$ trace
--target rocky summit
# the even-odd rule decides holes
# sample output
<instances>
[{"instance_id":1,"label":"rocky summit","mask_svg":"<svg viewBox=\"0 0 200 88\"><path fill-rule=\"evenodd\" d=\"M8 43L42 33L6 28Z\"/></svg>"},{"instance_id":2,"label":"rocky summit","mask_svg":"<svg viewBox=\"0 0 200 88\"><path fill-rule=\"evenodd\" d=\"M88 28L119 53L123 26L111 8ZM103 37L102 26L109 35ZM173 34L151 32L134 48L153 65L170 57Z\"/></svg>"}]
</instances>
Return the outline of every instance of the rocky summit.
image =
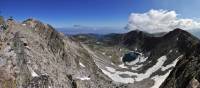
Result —
<instances>
[{"instance_id":1,"label":"rocky summit","mask_svg":"<svg viewBox=\"0 0 200 88\"><path fill-rule=\"evenodd\" d=\"M81 34L69 36L58 32L50 25L46 24L34 19L28 19L20 23L10 19L6 21L0 16L0 88L200 88L200 62L200 43L198 38L183 30L178 28L168 33L156 34L150 34L139 30L131 31L127 33L119 34L114 33L105 35L87 34Z\"/></svg>"},{"instance_id":2,"label":"rocky summit","mask_svg":"<svg viewBox=\"0 0 200 88\"><path fill-rule=\"evenodd\" d=\"M1 72L0 81L0 88L103 88L116 87L121 85L119 84L113 84L111 79L110 79L105 75L102 72L95 63L93 54L86 50L84 45L80 43L74 41L69 37L64 36L62 33L58 33L54 28L47 24L43 24L42 22L32 19L28 19L22 23L18 23L14 21L8 21L4 24L8 26L7 30L1 31L1 35L0 64L0 74Z\"/></svg>"}]
</instances>

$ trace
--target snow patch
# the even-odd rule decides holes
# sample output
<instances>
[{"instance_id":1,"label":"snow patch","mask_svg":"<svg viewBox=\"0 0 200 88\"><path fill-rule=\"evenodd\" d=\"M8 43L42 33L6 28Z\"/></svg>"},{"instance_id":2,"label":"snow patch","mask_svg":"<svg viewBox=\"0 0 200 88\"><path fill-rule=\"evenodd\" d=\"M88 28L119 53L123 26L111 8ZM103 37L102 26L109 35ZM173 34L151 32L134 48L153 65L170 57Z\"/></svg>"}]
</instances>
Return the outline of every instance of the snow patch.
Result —
<instances>
[{"instance_id":1,"label":"snow patch","mask_svg":"<svg viewBox=\"0 0 200 88\"><path fill-rule=\"evenodd\" d=\"M138 74L136 73L137 76L136 81L141 81L146 78L149 78L152 73L153 73L162 67L162 66L167 59L167 57L165 56L161 56L163 57L160 57L155 65L147 70L146 73L142 74Z\"/></svg>"},{"instance_id":2,"label":"snow patch","mask_svg":"<svg viewBox=\"0 0 200 88\"><path fill-rule=\"evenodd\" d=\"M116 82L125 83L133 83L134 81L134 79L132 78L124 78L120 76L116 73L113 74L105 70L101 69L104 74L105 74L114 81Z\"/></svg>"},{"instance_id":3,"label":"snow patch","mask_svg":"<svg viewBox=\"0 0 200 88\"><path fill-rule=\"evenodd\" d=\"M111 65L115 65L115 64L111 62Z\"/></svg>"},{"instance_id":4,"label":"snow patch","mask_svg":"<svg viewBox=\"0 0 200 88\"><path fill-rule=\"evenodd\" d=\"M83 67L85 67L85 65L83 63L79 62L79 65Z\"/></svg>"},{"instance_id":5,"label":"snow patch","mask_svg":"<svg viewBox=\"0 0 200 88\"><path fill-rule=\"evenodd\" d=\"M106 67L107 70L101 69L104 74L105 74L113 80L117 82L126 83L134 83L134 81L142 81L144 79L149 78L151 74L160 69L166 60L167 59L166 56L161 56L163 57L160 57L155 65L147 70L145 73L139 73L141 74L131 72L129 71L118 71L115 69L110 67ZM119 75L123 75L121 74L125 74L129 76L130 76L129 78L124 78ZM131 76L135 76L135 78L132 78ZM141 65L142 66L137 66L139 67L143 66Z\"/></svg>"},{"instance_id":6,"label":"snow patch","mask_svg":"<svg viewBox=\"0 0 200 88\"><path fill-rule=\"evenodd\" d=\"M142 65L137 65L131 68L132 70L136 70L142 67L144 65L140 64Z\"/></svg>"},{"instance_id":7,"label":"snow patch","mask_svg":"<svg viewBox=\"0 0 200 88\"><path fill-rule=\"evenodd\" d=\"M161 69L163 71L164 71L172 67L176 67L175 66L179 60L179 58L180 58L184 55L180 55L177 59L176 57L176 60L175 60L170 64L164 67L163 65Z\"/></svg>"},{"instance_id":8,"label":"snow patch","mask_svg":"<svg viewBox=\"0 0 200 88\"><path fill-rule=\"evenodd\" d=\"M124 62L128 65L134 65L139 62L139 58L135 59L134 61L128 62Z\"/></svg>"},{"instance_id":9,"label":"snow patch","mask_svg":"<svg viewBox=\"0 0 200 88\"><path fill-rule=\"evenodd\" d=\"M149 57L145 57L142 55L140 56L138 56L138 58L131 62L126 62L127 65L136 65L134 64L145 62L148 58Z\"/></svg>"},{"instance_id":10,"label":"snow patch","mask_svg":"<svg viewBox=\"0 0 200 88\"><path fill-rule=\"evenodd\" d=\"M26 26L26 24L21 24L24 26Z\"/></svg>"},{"instance_id":11,"label":"snow patch","mask_svg":"<svg viewBox=\"0 0 200 88\"><path fill-rule=\"evenodd\" d=\"M88 52L92 54L93 58L95 58L94 61L99 69L101 69L103 73L113 80L113 81L121 83L134 83L136 81L142 81L143 79L150 78L150 75L157 71L157 70L161 69L164 63L167 59L167 57L165 55L157 59L157 61L155 65L148 69L147 70L145 73L140 73L128 71L118 71L117 69L110 67L105 67L100 64L96 59L102 59L100 58L94 54L95 53L91 51L91 50L86 47L85 49L89 51ZM162 76L155 76L151 79L158 80L163 81L162 80L162 79L165 80L165 79L169 74L169 72L164 75ZM143 57L141 58L134 62L144 62L149 58L147 57L142 56L144 55L140 55ZM120 66L118 67L125 68L124 64L120 64L122 65L118 65ZM119 75L126 75L129 76L125 78ZM138 65L137 68L139 68L143 66L144 65ZM157 85L154 86L160 85L160 84L157 84L157 82L159 81L155 82ZM83 76L82 79L86 79L89 77L84 78ZM121 59L122 61L122 56ZM136 70L135 68L134 70ZM154 88L156 87L152 87ZM158 79L159 78L161 79Z\"/></svg>"},{"instance_id":12,"label":"snow patch","mask_svg":"<svg viewBox=\"0 0 200 88\"><path fill-rule=\"evenodd\" d=\"M123 60L122 61L123 57L123 56L120 57L121 63Z\"/></svg>"},{"instance_id":13,"label":"snow patch","mask_svg":"<svg viewBox=\"0 0 200 88\"><path fill-rule=\"evenodd\" d=\"M29 69L31 73L32 77L39 77L39 76L32 68L28 66Z\"/></svg>"},{"instance_id":14,"label":"snow patch","mask_svg":"<svg viewBox=\"0 0 200 88\"><path fill-rule=\"evenodd\" d=\"M135 51L137 51L137 48L135 48Z\"/></svg>"},{"instance_id":15,"label":"snow patch","mask_svg":"<svg viewBox=\"0 0 200 88\"><path fill-rule=\"evenodd\" d=\"M77 79L84 80L90 80L90 78L88 77L76 77Z\"/></svg>"},{"instance_id":16,"label":"snow patch","mask_svg":"<svg viewBox=\"0 0 200 88\"><path fill-rule=\"evenodd\" d=\"M149 58L147 57L142 56L141 58L140 56L140 63L143 62L144 62Z\"/></svg>"},{"instance_id":17,"label":"snow patch","mask_svg":"<svg viewBox=\"0 0 200 88\"><path fill-rule=\"evenodd\" d=\"M174 50L170 50L169 53L170 53Z\"/></svg>"},{"instance_id":18,"label":"snow patch","mask_svg":"<svg viewBox=\"0 0 200 88\"><path fill-rule=\"evenodd\" d=\"M119 65L117 65L121 68L129 68L123 64Z\"/></svg>"},{"instance_id":19,"label":"snow patch","mask_svg":"<svg viewBox=\"0 0 200 88\"><path fill-rule=\"evenodd\" d=\"M116 70L115 69L110 67L106 67L107 70L111 72L116 72Z\"/></svg>"},{"instance_id":20,"label":"snow patch","mask_svg":"<svg viewBox=\"0 0 200 88\"><path fill-rule=\"evenodd\" d=\"M171 71L170 69L166 74L161 76L159 75L157 75L152 78L155 82L153 86L150 88L159 88L161 85L169 75ZM170 67L174 67L178 61L183 55L181 55L177 58L175 59L177 60L175 60L170 64L166 66L161 68L162 71L164 71L170 68Z\"/></svg>"},{"instance_id":21,"label":"snow patch","mask_svg":"<svg viewBox=\"0 0 200 88\"><path fill-rule=\"evenodd\" d=\"M165 75L160 76L160 75L153 76L155 77L151 78L155 81L153 86L150 88L159 88L161 85L169 75L171 71L172 70L168 71Z\"/></svg>"}]
</instances>

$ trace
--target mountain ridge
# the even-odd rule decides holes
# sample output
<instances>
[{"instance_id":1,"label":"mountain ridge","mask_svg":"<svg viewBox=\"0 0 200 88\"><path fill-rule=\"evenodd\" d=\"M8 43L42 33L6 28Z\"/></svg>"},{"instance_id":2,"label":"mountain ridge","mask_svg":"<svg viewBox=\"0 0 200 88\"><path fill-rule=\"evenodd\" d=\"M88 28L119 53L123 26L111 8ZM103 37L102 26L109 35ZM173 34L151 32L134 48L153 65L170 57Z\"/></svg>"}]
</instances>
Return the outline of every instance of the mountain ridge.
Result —
<instances>
[{"instance_id":1,"label":"mountain ridge","mask_svg":"<svg viewBox=\"0 0 200 88\"><path fill-rule=\"evenodd\" d=\"M168 66L166 65L176 60L178 58L176 57L183 56L177 61L177 65L179 65L179 63L185 60L183 59L189 57L194 51L198 56L199 52L198 48L200 44L199 41L199 39L189 33L188 32L178 28L165 34L159 37L155 37L151 34L146 33L138 30L129 32L124 34L111 34L110 40L102 40L97 42L107 43L106 44L106 45L111 46L117 46L117 45L125 47L131 50L136 51L142 52L145 54L143 55L149 56L150 62L152 63L146 63L144 67L139 69L140 70L139 72L143 73L151 67L156 63L156 58L158 58L162 56L163 54L170 53L172 53L167 56L168 57L172 59L167 59L169 60L162 65L164 66ZM183 83L179 83L179 84L173 86L169 86L168 83L170 81L165 81L163 85L159 88L172 88L170 87L179 88L186 88L183 86L179 86L184 84ZM118 40L119 42L116 43L116 39L112 40L113 36ZM170 79L171 75L170 73L170 76L166 79ZM184 83L186 87L186 85L189 86L185 83ZM105 35L108 37L109 37L109 35ZM157 75L159 72L159 70L156 72L158 72ZM112 42L115 41L115 43ZM161 71L160 71L161 73L163 72ZM153 74L156 75L156 73ZM153 77L153 76L154 75L150 76ZM119 36L117 37L114 36ZM150 50L150 54L149 52Z\"/></svg>"},{"instance_id":2,"label":"mountain ridge","mask_svg":"<svg viewBox=\"0 0 200 88\"><path fill-rule=\"evenodd\" d=\"M29 19L21 23L18 23L13 20L6 21L3 24L9 27L1 32L0 33L1 42L0 57L0 73L4 74L0 78L0 84L7 87L22 88L33 88L37 86L40 88L44 87L57 88L159 88L191 88L195 82L199 83L200 78L199 69L200 64L199 63L200 46L199 39L189 33L188 32L178 28L168 33L159 34L159 36L136 30L126 33L120 34L96 35L92 34L88 35L78 35L66 36L63 34L58 32L50 25L46 24L34 19ZM138 57L129 63L123 62L123 56L130 52L134 52L138 53Z\"/></svg>"}]
</instances>

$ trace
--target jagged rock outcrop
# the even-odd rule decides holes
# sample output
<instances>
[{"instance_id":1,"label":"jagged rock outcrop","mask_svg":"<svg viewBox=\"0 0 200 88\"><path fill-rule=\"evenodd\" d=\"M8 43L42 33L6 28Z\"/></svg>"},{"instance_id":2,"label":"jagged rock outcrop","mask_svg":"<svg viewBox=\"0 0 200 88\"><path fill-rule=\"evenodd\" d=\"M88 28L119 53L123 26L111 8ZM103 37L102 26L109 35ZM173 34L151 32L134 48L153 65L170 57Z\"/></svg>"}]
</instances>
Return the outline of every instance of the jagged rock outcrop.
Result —
<instances>
[{"instance_id":1,"label":"jagged rock outcrop","mask_svg":"<svg viewBox=\"0 0 200 88\"><path fill-rule=\"evenodd\" d=\"M51 81L47 75L42 75L39 77L35 77L32 79L27 83L26 84L24 87L27 88L48 88L54 85L51 84L54 84L50 82L52 82L52 79Z\"/></svg>"},{"instance_id":2,"label":"jagged rock outcrop","mask_svg":"<svg viewBox=\"0 0 200 88\"><path fill-rule=\"evenodd\" d=\"M200 66L199 61L199 52L200 54L199 50L200 44L196 44L198 45L193 45L193 48L187 50L188 54L182 59L178 62L176 66L170 74L168 78L166 80L162 85L160 88L167 88L171 87L176 88L185 88L187 87L194 88L196 87L192 87L192 86L194 79L198 82L200 80L199 75L200 75L199 64ZM199 88L198 86L197 88Z\"/></svg>"},{"instance_id":3,"label":"jagged rock outcrop","mask_svg":"<svg viewBox=\"0 0 200 88\"><path fill-rule=\"evenodd\" d=\"M54 28L49 25L43 23L33 19L29 19L21 23L17 23L14 21L7 21L8 29L2 32L1 33L2 48L0 50L0 73L3 73L0 77L0 87L7 88L49 88L107 88L116 86L121 85L111 83L111 79L107 78L97 66L94 61L92 55L84 48L82 44L73 41L69 38L57 32Z\"/></svg>"}]
</instances>

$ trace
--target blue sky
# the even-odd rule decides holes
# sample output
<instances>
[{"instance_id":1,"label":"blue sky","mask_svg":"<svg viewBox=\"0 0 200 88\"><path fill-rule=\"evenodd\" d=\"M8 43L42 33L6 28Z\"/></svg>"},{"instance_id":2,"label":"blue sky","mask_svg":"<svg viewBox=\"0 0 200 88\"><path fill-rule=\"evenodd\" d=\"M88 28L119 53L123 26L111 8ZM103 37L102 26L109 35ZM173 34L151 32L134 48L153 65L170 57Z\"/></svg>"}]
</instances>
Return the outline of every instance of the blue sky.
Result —
<instances>
[{"instance_id":1,"label":"blue sky","mask_svg":"<svg viewBox=\"0 0 200 88\"><path fill-rule=\"evenodd\" d=\"M175 10L179 15L180 13L179 17L186 18L200 18L200 11L198 11L200 8L200 0L0 0L1 2L0 8L1 12L1 15L6 16L4 17L12 16L19 21L22 21L30 17L38 19L46 23L48 23L54 26L55 27L67 27L75 25L80 25L98 27L123 27L127 24L130 13L143 13L149 11L150 9L154 9Z\"/></svg>"}]
</instances>

